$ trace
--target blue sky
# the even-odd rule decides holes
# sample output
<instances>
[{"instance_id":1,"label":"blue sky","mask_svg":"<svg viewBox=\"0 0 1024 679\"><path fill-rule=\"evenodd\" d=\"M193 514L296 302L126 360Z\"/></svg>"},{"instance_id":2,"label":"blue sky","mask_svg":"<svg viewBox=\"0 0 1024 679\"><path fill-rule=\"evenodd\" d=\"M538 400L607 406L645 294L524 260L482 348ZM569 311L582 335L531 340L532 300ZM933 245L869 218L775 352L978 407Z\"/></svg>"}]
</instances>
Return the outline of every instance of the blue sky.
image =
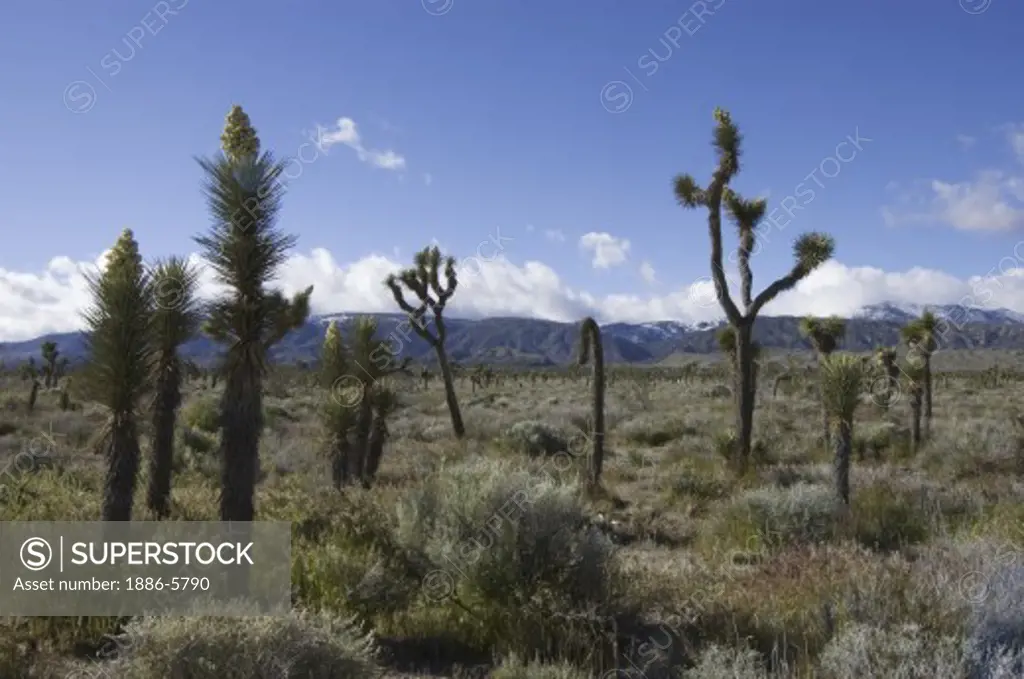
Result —
<instances>
[{"instance_id":1,"label":"blue sky","mask_svg":"<svg viewBox=\"0 0 1024 679\"><path fill-rule=\"evenodd\" d=\"M714 106L728 107L746 136L745 169L735 184L740 191L768 197L771 211L791 196L802 208L773 228L753 267L758 290L788 267L792 239L802 231L825 230L837 237L836 262L768 312L845 312L851 305L878 301L955 302L981 276L1003 267L990 301L1024 311L1024 285L1013 287L1024 215L1024 93L1014 80L1024 65L1024 4L1007 0L858 0L591 2L416 0L365 3L168 0L164 2L75 3L35 0L8 7L0 31L0 56L12 67L0 72L6 112L0 130L0 215L7 237L0 253L0 340L73 327L84 300L80 270L95 263L123 227L133 227L147 258L194 252L191 237L208 226L195 156L216 152L224 116L234 102L244 105L266 146L282 158L298 155L280 224L300 237L295 259L281 276L287 289L313 282L317 311L390 309L382 275L434 239L459 258L474 257L457 310L467 314L527 314L566 319L592 312L605 319L692 318L718 314L704 299L708 248L705 215L676 206L669 182L680 171L707 179L713 162L709 141Z\"/></svg>"}]
</instances>

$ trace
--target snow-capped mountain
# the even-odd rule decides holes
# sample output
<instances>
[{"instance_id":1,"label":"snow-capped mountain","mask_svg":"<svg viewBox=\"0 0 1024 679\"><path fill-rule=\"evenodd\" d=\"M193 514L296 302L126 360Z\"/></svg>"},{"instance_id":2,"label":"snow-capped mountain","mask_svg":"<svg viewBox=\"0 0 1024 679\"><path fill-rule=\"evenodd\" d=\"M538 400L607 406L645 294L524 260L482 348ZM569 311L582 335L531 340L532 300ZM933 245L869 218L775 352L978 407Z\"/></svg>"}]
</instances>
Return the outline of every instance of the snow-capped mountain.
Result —
<instances>
[{"instance_id":1,"label":"snow-capped mountain","mask_svg":"<svg viewBox=\"0 0 1024 679\"><path fill-rule=\"evenodd\" d=\"M905 323L917 318L926 310L930 310L938 317L960 326L966 323L989 324L1013 324L1024 323L1024 315L1005 308L996 308L972 307L955 304L940 305L898 304L888 302L884 302L865 306L852 317L859 319Z\"/></svg>"}]
</instances>

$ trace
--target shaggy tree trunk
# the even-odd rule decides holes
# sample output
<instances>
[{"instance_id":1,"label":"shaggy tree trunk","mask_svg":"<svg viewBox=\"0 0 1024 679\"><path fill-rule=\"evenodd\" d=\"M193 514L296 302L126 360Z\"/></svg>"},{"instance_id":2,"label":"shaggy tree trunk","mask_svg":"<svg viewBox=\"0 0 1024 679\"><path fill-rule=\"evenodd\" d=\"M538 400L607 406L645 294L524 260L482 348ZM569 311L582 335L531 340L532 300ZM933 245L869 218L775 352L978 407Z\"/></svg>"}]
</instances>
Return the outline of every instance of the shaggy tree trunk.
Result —
<instances>
[{"instance_id":1,"label":"shaggy tree trunk","mask_svg":"<svg viewBox=\"0 0 1024 679\"><path fill-rule=\"evenodd\" d=\"M926 439L930 437L932 418L932 399L933 385L930 359L930 355L926 354L924 358L923 384L924 390L923 399L924 397L924 422L923 435Z\"/></svg>"},{"instance_id":2,"label":"shaggy tree trunk","mask_svg":"<svg viewBox=\"0 0 1024 679\"><path fill-rule=\"evenodd\" d=\"M169 515L173 461L174 439L174 431L177 409L180 403L180 391L177 383L180 378L173 372L173 368L169 368L161 373L161 382L157 388L157 399L153 414L153 434L147 504L152 513L159 519L164 519Z\"/></svg>"},{"instance_id":3,"label":"shaggy tree trunk","mask_svg":"<svg viewBox=\"0 0 1024 679\"><path fill-rule=\"evenodd\" d=\"M331 459L331 464L332 482L336 489L340 490L348 483L349 477L349 461L351 454L349 443L347 438L342 438L333 445Z\"/></svg>"},{"instance_id":4,"label":"shaggy tree trunk","mask_svg":"<svg viewBox=\"0 0 1024 679\"><path fill-rule=\"evenodd\" d=\"M921 442L922 399L921 393L912 393L910 398L911 414L910 441L912 454L916 454Z\"/></svg>"},{"instance_id":5,"label":"shaggy tree trunk","mask_svg":"<svg viewBox=\"0 0 1024 679\"><path fill-rule=\"evenodd\" d=\"M840 420L836 424L835 431L832 432L831 439L834 455L834 474L835 488L839 499L845 506L849 506L850 500L850 472L853 434L853 422Z\"/></svg>"},{"instance_id":6,"label":"shaggy tree trunk","mask_svg":"<svg viewBox=\"0 0 1024 679\"><path fill-rule=\"evenodd\" d=\"M367 455L366 468L363 481L364 487L369 488L374 480L382 458L384 446L387 434L386 418L378 414L374 420L372 433L371 434L367 451Z\"/></svg>"},{"instance_id":7,"label":"shaggy tree trunk","mask_svg":"<svg viewBox=\"0 0 1024 679\"><path fill-rule=\"evenodd\" d=\"M262 381L257 373L250 372L247 365L235 369L226 376L225 387L221 400L222 422L220 456L222 462L220 510L221 521L249 522L254 520L254 498L256 481L259 468L259 441L263 423L262 406Z\"/></svg>"},{"instance_id":8,"label":"shaggy tree trunk","mask_svg":"<svg viewBox=\"0 0 1024 679\"><path fill-rule=\"evenodd\" d=\"M445 393L447 405L450 413L453 429L456 437L460 439L464 437L465 430L457 398L451 369L443 346L439 344L434 346L445 387Z\"/></svg>"},{"instance_id":9,"label":"shaggy tree trunk","mask_svg":"<svg viewBox=\"0 0 1024 679\"><path fill-rule=\"evenodd\" d=\"M373 384L364 384L362 397L359 404L359 411L356 428L355 442L350 454L351 461L350 466L353 482L358 483L364 481L366 469L366 455L369 442L373 416L372 397Z\"/></svg>"},{"instance_id":10,"label":"shaggy tree trunk","mask_svg":"<svg viewBox=\"0 0 1024 679\"><path fill-rule=\"evenodd\" d=\"M102 521L131 521L134 492L139 464L140 450L136 426L131 417L126 415L116 415L112 421L107 449L108 468L106 478L102 516Z\"/></svg>"},{"instance_id":11,"label":"shaggy tree trunk","mask_svg":"<svg viewBox=\"0 0 1024 679\"><path fill-rule=\"evenodd\" d=\"M736 335L735 397L736 403L736 427L737 445L735 453L741 469L745 470L749 462L752 447L753 419L756 392L754 350L752 339L752 324L744 323L735 329Z\"/></svg>"}]
</instances>

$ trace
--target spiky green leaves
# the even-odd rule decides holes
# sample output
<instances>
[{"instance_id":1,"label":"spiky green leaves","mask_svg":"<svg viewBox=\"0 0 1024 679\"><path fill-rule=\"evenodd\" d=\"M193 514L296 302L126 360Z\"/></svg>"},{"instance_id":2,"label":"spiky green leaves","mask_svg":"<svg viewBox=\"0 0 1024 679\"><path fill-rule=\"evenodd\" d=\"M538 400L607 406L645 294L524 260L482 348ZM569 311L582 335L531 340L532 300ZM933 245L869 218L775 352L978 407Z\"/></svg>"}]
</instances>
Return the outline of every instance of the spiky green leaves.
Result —
<instances>
[{"instance_id":1,"label":"spiky green leaves","mask_svg":"<svg viewBox=\"0 0 1024 679\"><path fill-rule=\"evenodd\" d=\"M311 287L289 300L276 290L267 290L297 239L276 229L276 222L285 188L281 179L283 166L275 162L269 153L259 156L259 141L246 115L238 106L230 113L222 140L225 156L212 160L198 160L205 173L203 188L212 222L209 232L194 239L218 281L231 291L211 304L204 331L217 342L230 343L235 352L230 360L263 369L265 352L291 330L301 325L308 318Z\"/></svg>"},{"instance_id":2,"label":"spiky green leaves","mask_svg":"<svg viewBox=\"0 0 1024 679\"><path fill-rule=\"evenodd\" d=\"M239 105L234 105L226 117L225 127L221 139L222 150L227 158L232 162L240 162L258 155L260 150L260 142L255 129L252 127L249 117Z\"/></svg>"},{"instance_id":3,"label":"spiky green leaves","mask_svg":"<svg viewBox=\"0 0 1024 679\"><path fill-rule=\"evenodd\" d=\"M87 278L93 304L85 312L85 340L89 361L83 373L83 386L88 397L107 407L115 416L134 413L141 397L150 389L154 362L154 352L151 330L154 290L151 278L143 266L137 243L131 231L125 229L107 259L106 268L98 275Z\"/></svg>"},{"instance_id":4,"label":"spiky green leaves","mask_svg":"<svg viewBox=\"0 0 1024 679\"><path fill-rule=\"evenodd\" d=\"M823 404L831 421L849 423L852 421L863 391L867 377L865 362L860 357L845 353L836 353L823 358L821 367Z\"/></svg>"},{"instance_id":5,"label":"spiky green leaves","mask_svg":"<svg viewBox=\"0 0 1024 679\"><path fill-rule=\"evenodd\" d=\"M686 208L693 208L706 205L707 196L704 190L690 174L683 174L676 177L673 181L675 196L680 205Z\"/></svg>"},{"instance_id":6,"label":"spiky green leaves","mask_svg":"<svg viewBox=\"0 0 1024 679\"><path fill-rule=\"evenodd\" d=\"M154 298L153 324L156 342L162 354L169 360L176 357L177 349L197 334L201 325L203 310L197 296L198 290L199 270L184 258L172 257L156 263L152 271Z\"/></svg>"},{"instance_id":7,"label":"spiky green leaves","mask_svg":"<svg viewBox=\"0 0 1024 679\"><path fill-rule=\"evenodd\" d=\"M812 232L800 235L795 242L793 248L798 269L806 276L830 259L833 255L835 247L834 237L824 233Z\"/></svg>"},{"instance_id":8,"label":"spiky green leaves","mask_svg":"<svg viewBox=\"0 0 1024 679\"><path fill-rule=\"evenodd\" d=\"M823 355L831 354L837 347L839 342L845 334L846 326L844 320L836 316L823 319L808 316L800 321L800 333L809 340L816 351Z\"/></svg>"},{"instance_id":9,"label":"spiky green leaves","mask_svg":"<svg viewBox=\"0 0 1024 679\"><path fill-rule=\"evenodd\" d=\"M752 233L765 214L767 206L767 201L761 198L753 199L746 199L727 187L723 193L723 202L730 217L741 234Z\"/></svg>"},{"instance_id":10,"label":"spiky green leaves","mask_svg":"<svg viewBox=\"0 0 1024 679\"><path fill-rule=\"evenodd\" d=\"M727 184L732 177L739 172L740 166L741 145L742 137L737 126L733 122L729 112L721 108L716 108L714 112L715 125L713 146L715 147L719 162L718 175L723 184Z\"/></svg>"}]
</instances>

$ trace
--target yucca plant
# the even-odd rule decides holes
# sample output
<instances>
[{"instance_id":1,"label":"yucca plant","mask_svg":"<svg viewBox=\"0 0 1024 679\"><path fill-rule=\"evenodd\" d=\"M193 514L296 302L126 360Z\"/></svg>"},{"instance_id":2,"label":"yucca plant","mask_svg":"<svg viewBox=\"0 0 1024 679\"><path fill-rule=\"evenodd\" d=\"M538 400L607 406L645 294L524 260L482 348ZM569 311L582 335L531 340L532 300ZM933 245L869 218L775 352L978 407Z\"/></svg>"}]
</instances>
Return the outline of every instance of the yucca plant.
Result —
<instances>
[{"instance_id":1,"label":"yucca plant","mask_svg":"<svg viewBox=\"0 0 1024 679\"><path fill-rule=\"evenodd\" d=\"M414 266L387 277L385 282L400 309L406 313L412 329L434 349L444 383L446 399L455 436L461 439L466 434L455 390L452 368L449 363L445 344L447 336L443 313L458 284L454 258L442 256L437 246L425 248L414 256ZM414 306L405 300L403 287L413 293L418 300L418 306ZM428 330L426 313L429 309L432 313L435 329L433 333Z\"/></svg>"},{"instance_id":2,"label":"yucca plant","mask_svg":"<svg viewBox=\"0 0 1024 679\"><path fill-rule=\"evenodd\" d=\"M910 454L917 454L922 441L922 417L925 388L925 370L923 364L918 361L908 361L902 371L903 375L903 389L908 395L910 410Z\"/></svg>"},{"instance_id":3,"label":"yucca plant","mask_svg":"<svg viewBox=\"0 0 1024 679\"><path fill-rule=\"evenodd\" d=\"M837 495L842 503L848 507L850 500L850 470L854 424L854 416L861 399L866 373L865 362L858 356L842 353L823 357L821 363L821 383L823 403L833 432L831 438L834 457L834 478Z\"/></svg>"},{"instance_id":4,"label":"yucca plant","mask_svg":"<svg viewBox=\"0 0 1024 679\"><path fill-rule=\"evenodd\" d=\"M753 293L753 275L750 263L756 243L756 227L765 214L767 203L762 199L745 199L728 186L740 170L741 134L728 112L716 108L713 142L717 157L717 166L708 185L703 187L689 174L678 175L674 181L674 191L680 205L689 209L701 207L708 209L708 227L711 244L711 272L718 300L735 335L735 382L737 451L739 465L745 468L751 454L756 393L755 361L753 345L753 327L757 316L764 306L782 293L791 289L832 256L835 247L833 238L823 233L810 233L799 236L794 245L794 263L789 273L776 280L755 297ZM722 205L738 230L737 262L740 276L740 290L743 310L735 303L729 290L723 261L722 220Z\"/></svg>"},{"instance_id":5,"label":"yucca plant","mask_svg":"<svg viewBox=\"0 0 1024 679\"><path fill-rule=\"evenodd\" d=\"M345 341L338 326L333 323L327 329L321 355L321 381L329 393L323 405L321 416L327 438L334 485L339 489L348 483L360 483L367 487L371 485L379 467L387 434L386 420L397 405L395 393L386 383L389 377L400 372L408 374L409 359L397 360L388 342L377 338L378 323L371 317L362 317L355 322L350 343Z\"/></svg>"},{"instance_id":6,"label":"yucca plant","mask_svg":"<svg viewBox=\"0 0 1024 679\"><path fill-rule=\"evenodd\" d=\"M194 238L217 281L226 287L228 292L211 303L204 332L213 340L226 346L220 372L225 384L220 402L221 520L247 522L254 519L254 495L259 466L259 443L263 425L262 392L270 349L290 331L306 323L312 286L288 300L281 292L268 288L297 239L278 230L276 222L285 188L282 177L283 167L269 152L260 154L260 140L243 110L235 105L230 111L222 138L222 155L198 161L205 175L204 192L213 224L207 234Z\"/></svg>"},{"instance_id":7,"label":"yucca plant","mask_svg":"<svg viewBox=\"0 0 1024 679\"><path fill-rule=\"evenodd\" d=\"M836 316L823 319L807 316L801 320L799 328L801 334L811 343L820 371L821 362L834 352L845 333L845 321ZM827 447L831 446L829 416L823 405L823 439ZM821 388L819 384L819 397L821 394Z\"/></svg>"},{"instance_id":8,"label":"yucca plant","mask_svg":"<svg viewBox=\"0 0 1024 679\"><path fill-rule=\"evenodd\" d=\"M169 513L172 475L175 425L182 398L182 386L187 374L187 365L178 353L181 346L197 334L202 321L202 310L197 298L198 270L186 260L173 257L157 264L152 273L154 292L153 339L156 350L155 396L151 409L153 431L147 504L150 511L158 518L165 518Z\"/></svg>"},{"instance_id":9,"label":"yucca plant","mask_svg":"<svg viewBox=\"0 0 1024 679\"><path fill-rule=\"evenodd\" d=\"M46 341L41 344L41 355L43 362L44 385L47 389L55 385L57 374L57 364L60 353L56 343L52 341Z\"/></svg>"},{"instance_id":10,"label":"yucca plant","mask_svg":"<svg viewBox=\"0 0 1024 679\"><path fill-rule=\"evenodd\" d=\"M604 420L605 398L605 371L603 347L599 325L593 318L587 317L582 322L580 330L580 346L578 360L580 366L585 365L592 360L593 365L592 382L592 421L590 435L591 439L590 484L596 489L600 484L604 455L605 424Z\"/></svg>"},{"instance_id":11,"label":"yucca plant","mask_svg":"<svg viewBox=\"0 0 1024 679\"><path fill-rule=\"evenodd\" d=\"M130 521L140 454L138 417L141 400L151 389L155 354L151 332L154 292L150 275L145 269L132 231L125 229L107 258L105 270L97 276L89 276L88 283L93 305L85 312L85 343L88 361L82 372L82 383L89 399L106 407L109 417L97 440L97 452L105 456L108 464L102 513L103 521Z\"/></svg>"},{"instance_id":12,"label":"yucca plant","mask_svg":"<svg viewBox=\"0 0 1024 679\"><path fill-rule=\"evenodd\" d=\"M895 393L899 388L900 369L897 363L897 352L895 348L889 347L878 347L875 352L875 360L882 372L881 380L883 387L881 391L877 396L877 404L885 410L891 407Z\"/></svg>"},{"instance_id":13,"label":"yucca plant","mask_svg":"<svg viewBox=\"0 0 1024 679\"><path fill-rule=\"evenodd\" d=\"M937 348L937 333L939 322L938 318L930 311L926 310L920 318L916 319L902 329L901 333L908 346L908 361L912 363L919 363L921 368L920 378L922 382L924 423L923 434L924 438L928 438L931 430L933 385L931 363L931 359Z\"/></svg>"}]
</instances>

